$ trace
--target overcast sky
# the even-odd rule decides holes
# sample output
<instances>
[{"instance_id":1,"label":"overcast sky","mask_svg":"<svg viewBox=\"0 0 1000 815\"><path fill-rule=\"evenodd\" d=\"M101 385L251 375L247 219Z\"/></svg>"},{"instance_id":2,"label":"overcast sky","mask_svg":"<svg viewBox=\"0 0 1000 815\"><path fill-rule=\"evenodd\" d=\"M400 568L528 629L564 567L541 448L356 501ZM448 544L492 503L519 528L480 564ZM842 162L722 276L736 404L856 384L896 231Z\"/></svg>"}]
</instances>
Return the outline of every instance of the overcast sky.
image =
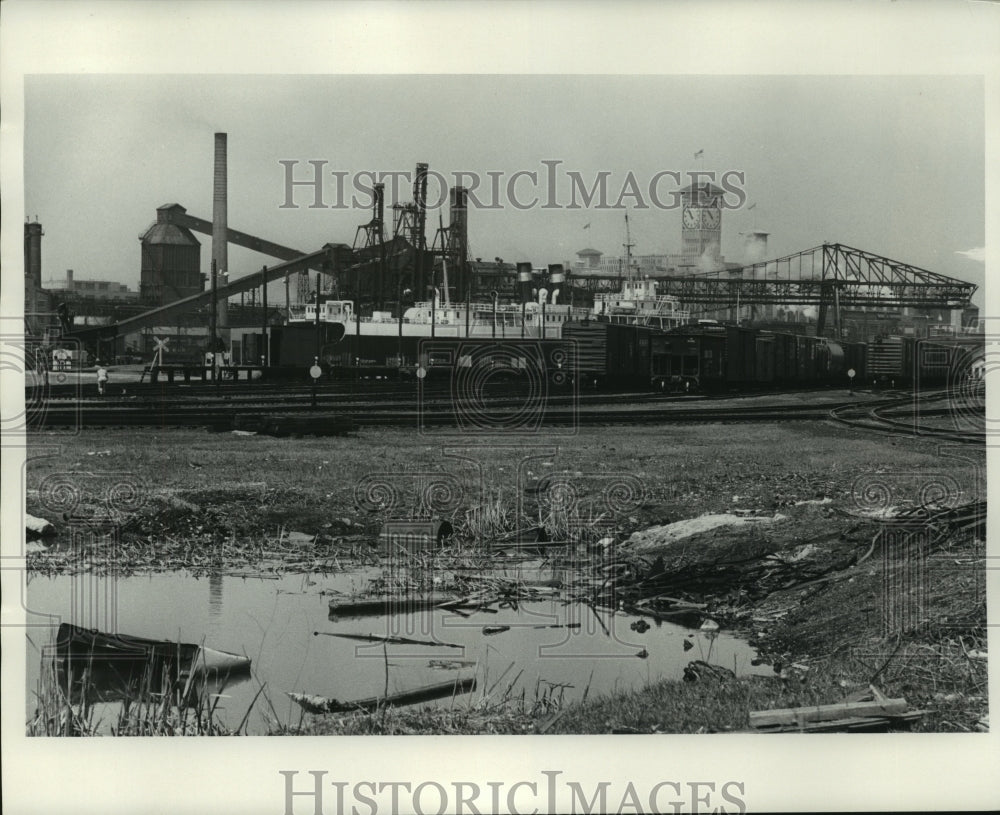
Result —
<instances>
[{"instance_id":1,"label":"overcast sky","mask_svg":"<svg viewBox=\"0 0 1000 815\"><path fill-rule=\"evenodd\" d=\"M569 203L571 185L566 171L578 172L588 186L606 170L609 203L615 203L631 172L649 208L627 195L636 253L680 251L680 211L657 208L647 187L659 171L741 171L747 200L743 208L723 213L723 253L729 261L743 260L741 232L753 228L770 232L768 257L782 256L829 241L847 244L983 285L983 263L960 253L984 247L984 121L982 80L976 77L420 76L188 76L57 75L26 78L25 213L43 223L43 280L61 279L70 267L78 278L117 279L137 289L140 263L138 236L155 220L156 206L178 201L193 215L212 219L213 133L229 133L229 226L308 252L329 241L352 243L356 227L370 218L368 209L311 209L312 192L296 189L297 209L280 208L286 197L282 160L298 161L298 178L311 177L310 160L325 161L324 204L337 202L335 171L411 171L420 160L440 174L500 172L503 209L469 211L470 246L473 256L546 264L570 259L584 246L619 255L624 238L624 209L515 209L506 199L506 184L517 170L538 172L538 186L522 177L515 190L522 201L546 192L544 161L557 161L557 202ZM230 249L230 273L238 277L274 261L248 251ZM656 188L664 203L676 185L665 175ZM210 237L200 236L205 271L211 259ZM411 198L406 183L399 199Z\"/></svg>"}]
</instances>

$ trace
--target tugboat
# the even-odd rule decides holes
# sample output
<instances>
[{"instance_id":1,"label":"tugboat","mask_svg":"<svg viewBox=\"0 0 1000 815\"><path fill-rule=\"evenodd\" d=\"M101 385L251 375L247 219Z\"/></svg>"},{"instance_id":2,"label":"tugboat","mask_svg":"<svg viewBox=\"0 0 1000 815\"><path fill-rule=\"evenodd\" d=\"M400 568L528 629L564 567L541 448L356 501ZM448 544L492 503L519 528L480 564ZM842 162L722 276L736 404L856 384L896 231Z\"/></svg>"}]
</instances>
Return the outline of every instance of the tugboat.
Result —
<instances>
[{"instance_id":1,"label":"tugboat","mask_svg":"<svg viewBox=\"0 0 1000 815\"><path fill-rule=\"evenodd\" d=\"M600 321L623 324L646 326L666 330L685 325L690 321L690 312L683 308L680 300L675 296L658 294L656 281L640 277L633 266L631 254L632 246L627 213L625 217L626 229L625 257L626 275L620 292L607 292L595 294L592 318Z\"/></svg>"}]
</instances>

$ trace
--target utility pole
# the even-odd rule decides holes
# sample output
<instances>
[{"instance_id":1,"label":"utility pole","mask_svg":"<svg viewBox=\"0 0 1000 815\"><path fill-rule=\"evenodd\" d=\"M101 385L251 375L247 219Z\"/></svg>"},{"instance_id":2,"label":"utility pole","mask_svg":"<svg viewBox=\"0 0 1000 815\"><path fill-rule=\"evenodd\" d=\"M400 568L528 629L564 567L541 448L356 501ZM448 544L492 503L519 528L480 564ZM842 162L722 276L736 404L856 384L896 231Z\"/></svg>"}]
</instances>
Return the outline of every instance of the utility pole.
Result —
<instances>
[{"instance_id":1,"label":"utility pole","mask_svg":"<svg viewBox=\"0 0 1000 815\"><path fill-rule=\"evenodd\" d=\"M262 327L262 338L263 346L261 355L263 360L262 364L266 367L269 363L268 321L267 283L266 278L267 266L262 267L262 306L263 310Z\"/></svg>"}]
</instances>

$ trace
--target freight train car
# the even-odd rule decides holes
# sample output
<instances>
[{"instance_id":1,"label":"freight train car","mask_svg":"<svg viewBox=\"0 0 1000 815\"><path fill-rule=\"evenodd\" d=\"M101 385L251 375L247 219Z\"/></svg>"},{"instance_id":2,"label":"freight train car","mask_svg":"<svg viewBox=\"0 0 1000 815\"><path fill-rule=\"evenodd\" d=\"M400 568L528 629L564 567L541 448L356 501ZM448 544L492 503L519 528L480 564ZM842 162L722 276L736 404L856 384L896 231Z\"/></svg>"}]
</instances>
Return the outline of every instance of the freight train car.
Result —
<instances>
[{"instance_id":1,"label":"freight train car","mask_svg":"<svg viewBox=\"0 0 1000 815\"><path fill-rule=\"evenodd\" d=\"M689 326L665 331L636 326L614 325L597 321L568 322L563 329L563 336L576 342L580 375L591 383L607 386L648 387L671 392L751 390L772 387L848 386L848 356L856 375L855 383L860 384L864 378L866 356L863 347L822 338L787 334L742 327L710 325Z\"/></svg>"},{"instance_id":2,"label":"freight train car","mask_svg":"<svg viewBox=\"0 0 1000 815\"><path fill-rule=\"evenodd\" d=\"M337 377L407 376L434 377L450 374L459 369L475 368L500 374L507 372L522 378L546 377L551 384L562 384L576 377L563 340L373 336L344 336L343 326L336 323L320 323L318 336L316 325L311 323L292 323L272 329L272 366L291 375L305 372L317 358L324 373ZM621 360L633 353L633 348L619 349Z\"/></svg>"}]
</instances>

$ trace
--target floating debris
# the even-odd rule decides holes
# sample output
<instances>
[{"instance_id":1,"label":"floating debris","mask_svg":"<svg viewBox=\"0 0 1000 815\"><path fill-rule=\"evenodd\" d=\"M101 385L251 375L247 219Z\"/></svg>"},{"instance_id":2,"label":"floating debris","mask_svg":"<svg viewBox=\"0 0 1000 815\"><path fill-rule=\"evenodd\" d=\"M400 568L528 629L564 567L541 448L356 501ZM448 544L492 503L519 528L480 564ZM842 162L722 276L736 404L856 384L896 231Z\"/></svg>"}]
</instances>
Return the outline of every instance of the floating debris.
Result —
<instances>
[{"instance_id":1,"label":"floating debris","mask_svg":"<svg viewBox=\"0 0 1000 815\"><path fill-rule=\"evenodd\" d=\"M495 626L484 626L482 629L482 635L489 636L499 634L510 630L510 626L504 625L497 625Z\"/></svg>"},{"instance_id":2,"label":"floating debris","mask_svg":"<svg viewBox=\"0 0 1000 815\"><path fill-rule=\"evenodd\" d=\"M393 636L368 635L315 631L314 636L322 635L364 642L391 644L403 644L442 647L463 648L462 645L441 642L433 640L427 640Z\"/></svg>"},{"instance_id":3,"label":"floating debris","mask_svg":"<svg viewBox=\"0 0 1000 815\"><path fill-rule=\"evenodd\" d=\"M404 706L470 692L476 689L476 677L460 677L452 681L424 686L390 695L377 696L353 701L342 701L332 698L287 691L287 695L309 713L317 714L332 713L343 713L357 711L370 711L389 706Z\"/></svg>"}]
</instances>

